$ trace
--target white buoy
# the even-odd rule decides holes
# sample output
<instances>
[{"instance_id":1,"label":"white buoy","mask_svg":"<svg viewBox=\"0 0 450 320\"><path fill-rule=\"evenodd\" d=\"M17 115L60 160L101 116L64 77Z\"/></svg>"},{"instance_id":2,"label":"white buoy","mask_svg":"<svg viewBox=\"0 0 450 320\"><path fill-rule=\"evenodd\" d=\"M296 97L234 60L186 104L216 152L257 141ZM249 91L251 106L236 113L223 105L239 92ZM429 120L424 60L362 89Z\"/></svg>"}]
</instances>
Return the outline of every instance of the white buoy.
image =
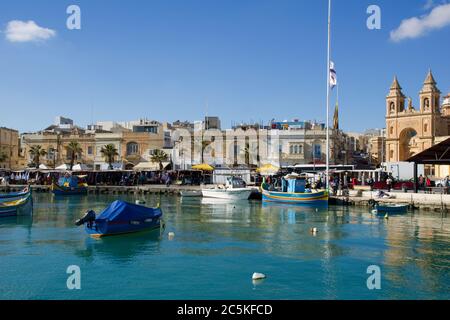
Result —
<instances>
[{"instance_id":1,"label":"white buoy","mask_svg":"<svg viewBox=\"0 0 450 320\"><path fill-rule=\"evenodd\" d=\"M137 200L136 199L135 204L140 205L144 205L146 202L142 200Z\"/></svg>"},{"instance_id":2,"label":"white buoy","mask_svg":"<svg viewBox=\"0 0 450 320\"><path fill-rule=\"evenodd\" d=\"M252 280L261 280L266 278L266 275L261 273L255 273L257 272L253 273L252 278Z\"/></svg>"},{"instance_id":3,"label":"white buoy","mask_svg":"<svg viewBox=\"0 0 450 320\"><path fill-rule=\"evenodd\" d=\"M316 227L312 228L311 229L311 233L316 234L318 230L317 229Z\"/></svg>"},{"instance_id":4,"label":"white buoy","mask_svg":"<svg viewBox=\"0 0 450 320\"><path fill-rule=\"evenodd\" d=\"M171 240L175 237L175 233L173 232L169 232L168 235L169 240Z\"/></svg>"}]
</instances>

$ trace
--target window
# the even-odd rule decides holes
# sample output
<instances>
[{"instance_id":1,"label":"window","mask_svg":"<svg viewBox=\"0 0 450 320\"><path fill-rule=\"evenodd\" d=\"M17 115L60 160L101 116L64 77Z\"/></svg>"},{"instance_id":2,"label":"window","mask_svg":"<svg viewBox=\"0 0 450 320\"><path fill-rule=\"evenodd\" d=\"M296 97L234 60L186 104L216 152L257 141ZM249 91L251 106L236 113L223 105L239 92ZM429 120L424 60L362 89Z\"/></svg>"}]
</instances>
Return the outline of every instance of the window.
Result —
<instances>
[{"instance_id":1,"label":"window","mask_svg":"<svg viewBox=\"0 0 450 320\"><path fill-rule=\"evenodd\" d=\"M391 125L390 130L390 135L393 135L394 133L394 129Z\"/></svg>"},{"instance_id":2,"label":"window","mask_svg":"<svg viewBox=\"0 0 450 320\"><path fill-rule=\"evenodd\" d=\"M425 98L423 102L424 108L425 110L429 109L429 104L430 102L428 98Z\"/></svg>"},{"instance_id":3,"label":"window","mask_svg":"<svg viewBox=\"0 0 450 320\"><path fill-rule=\"evenodd\" d=\"M315 145L314 146L314 158L317 159L321 159L322 155L321 150L321 145L317 144Z\"/></svg>"},{"instance_id":4,"label":"window","mask_svg":"<svg viewBox=\"0 0 450 320\"><path fill-rule=\"evenodd\" d=\"M391 113L395 112L395 104L396 103L392 102L391 101L389 109Z\"/></svg>"},{"instance_id":5,"label":"window","mask_svg":"<svg viewBox=\"0 0 450 320\"><path fill-rule=\"evenodd\" d=\"M428 124L424 124L424 132L427 132L428 130Z\"/></svg>"},{"instance_id":6,"label":"window","mask_svg":"<svg viewBox=\"0 0 450 320\"><path fill-rule=\"evenodd\" d=\"M390 159L392 160L394 157L394 151L392 150L390 150Z\"/></svg>"},{"instance_id":7,"label":"window","mask_svg":"<svg viewBox=\"0 0 450 320\"><path fill-rule=\"evenodd\" d=\"M93 153L93 147L92 146L88 146L88 155L92 155Z\"/></svg>"},{"instance_id":8,"label":"window","mask_svg":"<svg viewBox=\"0 0 450 320\"><path fill-rule=\"evenodd\" d=\"M127 144L127 155L135 155L139 153L139 148L138 144L134 142L131 142Z\"/></svg>"}]
</instances>

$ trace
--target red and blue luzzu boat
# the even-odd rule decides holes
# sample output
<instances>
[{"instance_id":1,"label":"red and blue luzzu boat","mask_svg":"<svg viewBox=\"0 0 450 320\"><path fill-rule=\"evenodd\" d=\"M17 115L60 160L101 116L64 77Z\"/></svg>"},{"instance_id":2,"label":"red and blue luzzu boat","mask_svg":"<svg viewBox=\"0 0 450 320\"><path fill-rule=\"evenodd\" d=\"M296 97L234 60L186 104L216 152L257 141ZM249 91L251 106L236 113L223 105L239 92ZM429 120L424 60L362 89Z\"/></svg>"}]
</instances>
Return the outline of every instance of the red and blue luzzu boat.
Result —
<instances>
[{"instance_id":1,"label":"red and blue luzzu boat","mask_svg":"<svg viewBox=\"0 0 450 320\"><path fill-rule=\"evenodd\" d=\"M283 180L281 190L272 190L270 185L264 182L261 186L262 196L262 200L266 202L276 202L297 205L313 205L328 206L328 190L311 190L306 188L306 177L298 175L287 175Z\"/></svg>"},{"instance_id":2,"label":"red and blue luzzu boat","mask_svg":"<svg viewBox=\"0 0 450 320\"><path fill-rule=\"evenodd\" d=\"M122 201L117 200L104 210L97 216L93 210L88 211L82 218L76 221L76 225L80 226L84 225L87 233L93 237L97 238L101 237L158 229L162 228L162 211L159 207L155 208L151 208Z\"/></svg>"},{"instance_id":3,"label":"red and blue luzzu boat","mask_svg":"<svg viewBox=\"0 0 450 320\"><path fill-rule=\"evenodd\" d=\"M17 216L33 214L32 213L33 204L31 188L28 188L22 192L7 195L3 195L0 199L0 218Z\"/></svg>"}]
</instances>

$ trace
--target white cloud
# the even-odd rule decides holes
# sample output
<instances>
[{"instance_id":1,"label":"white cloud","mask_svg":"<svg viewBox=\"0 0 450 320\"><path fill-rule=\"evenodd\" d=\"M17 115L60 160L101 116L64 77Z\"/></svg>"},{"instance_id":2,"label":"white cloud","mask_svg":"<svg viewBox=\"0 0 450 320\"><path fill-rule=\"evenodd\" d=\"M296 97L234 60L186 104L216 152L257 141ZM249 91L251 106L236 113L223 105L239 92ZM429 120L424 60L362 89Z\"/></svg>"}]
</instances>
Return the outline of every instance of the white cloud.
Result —
<instances>
[{"instance_id":1,"label":"white cloud","mask_svg":"<svg viewBox=\"0 0 450 320\"><path fill-rule=\"evenodd\" d=\"M425 35L431 31L440 29L450 25L450 4L447 3L437 6L427 15L419 17L413 17L402 21L399 27L395 30L391 31L390 35L391 41L398 42L407 39L411 39L418 38Z\"/></svg>"},{"instance_id":2,"label":"white cloud","mask_svg":"<svg viewBox=\"0 0 450 320\"><path fill-rule=\"evenodd\" d=\"M5 32L7 41L8 40L11 42L31 42L44 41L50 39L56 35L56 31L38 26L34 21L26 21L15 20L8 22L7 27Z\"/></svg>"}]
</instances>

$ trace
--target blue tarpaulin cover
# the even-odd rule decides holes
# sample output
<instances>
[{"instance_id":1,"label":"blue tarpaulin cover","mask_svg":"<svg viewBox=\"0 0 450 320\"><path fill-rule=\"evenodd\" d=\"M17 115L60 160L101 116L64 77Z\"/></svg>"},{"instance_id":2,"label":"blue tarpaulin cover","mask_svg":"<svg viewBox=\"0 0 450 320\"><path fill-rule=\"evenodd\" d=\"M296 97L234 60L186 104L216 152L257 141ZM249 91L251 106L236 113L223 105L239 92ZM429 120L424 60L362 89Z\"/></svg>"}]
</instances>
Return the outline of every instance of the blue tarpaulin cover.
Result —
<instances>
[{"instance_id":1,"label":"blue tarpaulin cover","mask_svg":"<svg viewBox=\"0 0 450 320\"><path fill-rule=\"evenodd\" d=\"M137 205L126 202L119 200L115 200L110 206L100 213L96 220L119 221L140 220L149 218L160 217L162 214L161 210L158 210L139 205Z\"/></svg>"}]
</instances>

